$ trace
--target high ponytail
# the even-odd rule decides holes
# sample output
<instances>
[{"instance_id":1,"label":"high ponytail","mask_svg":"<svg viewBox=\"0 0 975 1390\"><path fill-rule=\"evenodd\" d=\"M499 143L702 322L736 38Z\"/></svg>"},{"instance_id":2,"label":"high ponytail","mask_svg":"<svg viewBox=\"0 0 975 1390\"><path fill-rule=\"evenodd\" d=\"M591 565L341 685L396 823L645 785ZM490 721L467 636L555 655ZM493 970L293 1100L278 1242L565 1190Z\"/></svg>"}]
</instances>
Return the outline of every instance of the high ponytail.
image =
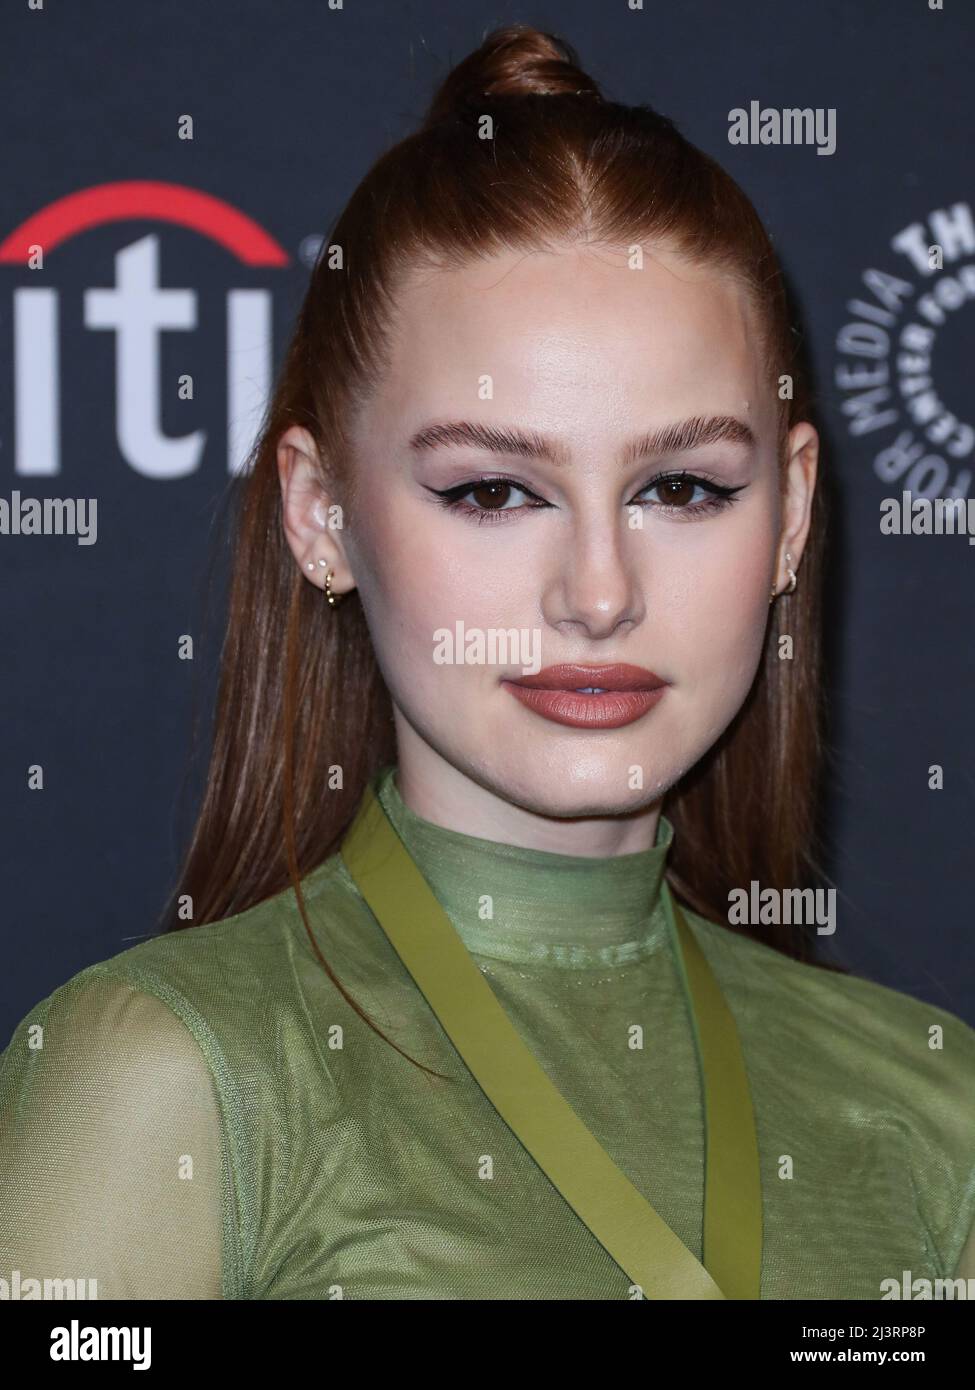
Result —
<instances>
[{"instance_id":1,"label":"high ponytail","mask_svg":"<svg viewBox=\"0 0 975 1390\"><path fill-rule=\"evenodd\" d=\"M513 25L490 34L481 46L453 69L437 91L421 129L425 129L491 99L512 96L583 96L602 101L602 95L596 82L580 69L575 51L563 40L525 25Z\"/></svg>"}]
</instances>

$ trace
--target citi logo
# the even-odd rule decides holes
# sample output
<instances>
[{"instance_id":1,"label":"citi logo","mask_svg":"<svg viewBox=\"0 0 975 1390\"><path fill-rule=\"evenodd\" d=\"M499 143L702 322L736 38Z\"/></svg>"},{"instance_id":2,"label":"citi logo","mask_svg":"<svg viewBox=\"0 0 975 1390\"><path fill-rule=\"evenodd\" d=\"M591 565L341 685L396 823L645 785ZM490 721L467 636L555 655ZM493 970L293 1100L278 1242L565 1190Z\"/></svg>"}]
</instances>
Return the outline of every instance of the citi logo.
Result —
<instances>
[{"instance_id":1,"label":"citi logo","mask_svg":"<svg viewBox=\"0 0 975 1390\"><path fill-rule=\"evenodd\" d=\"M114 284L82 290L83 326L90 331L115 333L115 432L120 455L135 472L152 479L180 479L200 469L208 431L198 429L175 438L164 434L160 424L160 335L165 332L192 332L198 327L198 295L194 289L160 286L160 237L149 233L121 248L114 257ZM47 278L49 253L75 236L112 222L152 219L190 229L218 244L238 263L250 267L284 268L290 261L282 246L252 219L221 199L181 185L146 180L104 184L72 193L33 214L0 243L0 264L25 269L40 280ZM61 383L60 322L62 290L41 284L13 289L14 471L19 476L53 476L61 473ZM272 295L267 289L231 288L226 292L226 342L227 472L242 472L270 391L272 372ZM177 388L185 399L192 398L192 382L180 377ZM106 386L106 408L110 408L110 387Z\"/></svg>"}]
</instances>

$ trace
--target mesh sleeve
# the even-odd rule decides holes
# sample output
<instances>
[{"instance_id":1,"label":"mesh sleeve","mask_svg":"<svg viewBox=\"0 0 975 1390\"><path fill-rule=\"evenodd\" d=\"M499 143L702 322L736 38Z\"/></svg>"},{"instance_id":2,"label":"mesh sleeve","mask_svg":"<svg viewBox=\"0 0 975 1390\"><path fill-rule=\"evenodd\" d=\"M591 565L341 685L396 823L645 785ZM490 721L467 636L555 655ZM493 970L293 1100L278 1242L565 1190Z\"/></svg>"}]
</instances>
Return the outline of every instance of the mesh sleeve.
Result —
<instances>
[{"instance_id":1,"label":"mesh sleeve","mask_svg":"<svg viewBox=\"0 0 975 1390\"><path fill-rule=\"evenodd\" d=\"M56 991L20 1022L0 1060L0 1278L29 1280L96 1280L81 1296L103 1299L200 1299L221 1297L221 1193L222 1129L217 1092L209 1068L191 1032L164 1003L123 980L83 972ZM34 1298L58 1295L35 1291Z\"/></svg>"}]
</instances>

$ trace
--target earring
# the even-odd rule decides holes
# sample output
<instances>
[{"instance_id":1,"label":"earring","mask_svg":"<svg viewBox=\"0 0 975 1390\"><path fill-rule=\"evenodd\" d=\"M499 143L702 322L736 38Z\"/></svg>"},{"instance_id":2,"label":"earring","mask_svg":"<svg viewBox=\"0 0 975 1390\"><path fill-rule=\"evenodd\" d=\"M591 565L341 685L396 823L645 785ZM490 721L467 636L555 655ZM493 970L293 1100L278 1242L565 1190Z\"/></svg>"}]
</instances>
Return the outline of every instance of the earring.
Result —
<instances>
[{"instance_id":1,"label":"earring","mask_svg":"<svg viewBox=\"0 0 975 1390\"><path fill-rule=\"evenodd\" d=\"M797 586L797 575L795 570L791 567L792 563L792 558L790 553L786 551L785 556L787 563L787 573L789 577L787 587L780 592L783 594L790 594L794 592ZM773 603L779 592L773 587L770 593L769 604Z\"/></svg>"},{"instance_id":2,"label":"earring","mask_svg":"<svg viewBox=\"0 0 975 1390\"><path fill-rule=\"evenodd\" d=\"M324 591L330 607L335 608L342 600L345 595L337 595L332 592L331 587L331 578L334 571L328 567L328 563L325 559L319 558L317 562L317 566L326 569L324 584ZM307 564L307 569L313 572L316 568L316 563L310 560Z\"/></svg>"},{"instance_id":3,"label":"earring","mask_svg":"<svg viewBox=\"0 0 975 1390\"><path fill-rule=\"evenodd\" d=\"M325 577L324 590L328 603L331 608L335 607L342 601L343 595L334 595L331 589L331 578L333 573L333 569L327 569Z\"/></svg>"},{"instance_id":4,"label":"earring","mask_svg":"<svg viewBox=\"0 0 975 1390\"><path fill-rule=\"evenodd\" d=\"M795 570L791 566L793 562L790 552L786 552L787 568L787 573L789 577L789 582L788 586L783 592L787 594L794 592L797 586L797 575Z\"/></svg>"}]
</instances>

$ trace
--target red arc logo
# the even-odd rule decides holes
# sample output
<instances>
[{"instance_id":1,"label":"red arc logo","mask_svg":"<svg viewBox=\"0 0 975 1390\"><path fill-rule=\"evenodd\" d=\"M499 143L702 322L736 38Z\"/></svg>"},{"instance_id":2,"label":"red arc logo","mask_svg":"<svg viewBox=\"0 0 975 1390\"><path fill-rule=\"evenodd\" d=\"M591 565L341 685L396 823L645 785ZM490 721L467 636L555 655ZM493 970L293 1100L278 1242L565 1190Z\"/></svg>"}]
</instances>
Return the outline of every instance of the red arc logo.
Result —
<instances>
[{"instance_id":1,"label":"red arc logo","mask_svg":"<svg viewBox=\"0 0 975 1390\"><path fill-rule=\"evenodd\" d=\"M135 219L164 220L196 231L216 242L245 265L284 267L290 260L281 245L256 222L220 198L181 185L155 181L123 181L99 185L68 194L30 216L0 242L0 263L23 265L28 259L30 246L41 245L45 254L75 235L106 223Z\"/></svg>"}]
</instances>

